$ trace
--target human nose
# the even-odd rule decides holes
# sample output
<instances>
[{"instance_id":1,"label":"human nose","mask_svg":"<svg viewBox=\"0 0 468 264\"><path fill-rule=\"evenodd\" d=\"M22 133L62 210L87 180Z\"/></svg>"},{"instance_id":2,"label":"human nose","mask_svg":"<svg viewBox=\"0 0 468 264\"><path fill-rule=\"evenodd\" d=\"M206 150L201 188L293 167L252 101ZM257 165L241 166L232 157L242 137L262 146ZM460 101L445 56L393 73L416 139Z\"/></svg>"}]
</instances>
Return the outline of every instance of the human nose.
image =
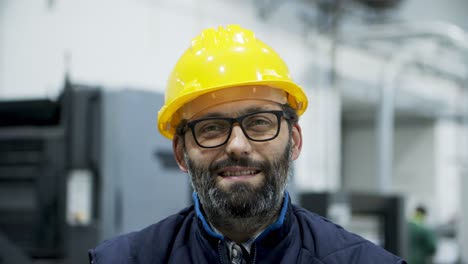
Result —
<instances>
[{"instance_id":1,"label":"human nose","mask_svg":"<svg viewBox=\"0 0 468 264\"><path fill-rule=\"evenodd\" d=\"M252 146L250 140L248 139L239 125L233 125L230 137L227 143L226 144L225 151L226 151L228 155L233 156L239 157L247 155L252 151Z\"/></svg>"}]
</instances>

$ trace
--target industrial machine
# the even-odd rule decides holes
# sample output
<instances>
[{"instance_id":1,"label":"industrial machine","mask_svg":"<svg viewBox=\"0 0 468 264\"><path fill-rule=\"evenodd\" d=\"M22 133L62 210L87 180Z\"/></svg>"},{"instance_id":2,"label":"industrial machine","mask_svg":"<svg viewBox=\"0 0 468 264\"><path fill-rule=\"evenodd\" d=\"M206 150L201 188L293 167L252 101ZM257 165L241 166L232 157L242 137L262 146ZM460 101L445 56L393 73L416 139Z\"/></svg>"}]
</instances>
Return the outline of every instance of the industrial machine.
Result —
<instances>
[{"instance_id":1,"label":"industrial machine","mask_svg":"<svg viewBox=\"0 0 468 264\"><path fill-rule=\"evenodd\" d=\"M0 102L0 263L65 263L70 264L87 262L87 250L102 241L121 233L138 230L175 212L190 204L190 188L188 177L180 172L172 156L172 143L160 135L156 127L157 111L163 103L163 94L132 89L112 91L94 87L73 84L67 81L63 91L57 100L42 99L7 101Z\"/></svg>"},{"instance_id":2,"label":"industrial machine","mask_svg":"<svg viewBox=\"0 0 468 264\"><path fill-rule=\"evenodd\" d=\"M326 217L339 224L348 230L358 234L391 252L399 256L406 256L406 223L404 209L404 197L398 195L380 194L376 193L330 192L309 192L300 194L300 204L305 208L322 216Z\"/></svg>"}]
</instances>

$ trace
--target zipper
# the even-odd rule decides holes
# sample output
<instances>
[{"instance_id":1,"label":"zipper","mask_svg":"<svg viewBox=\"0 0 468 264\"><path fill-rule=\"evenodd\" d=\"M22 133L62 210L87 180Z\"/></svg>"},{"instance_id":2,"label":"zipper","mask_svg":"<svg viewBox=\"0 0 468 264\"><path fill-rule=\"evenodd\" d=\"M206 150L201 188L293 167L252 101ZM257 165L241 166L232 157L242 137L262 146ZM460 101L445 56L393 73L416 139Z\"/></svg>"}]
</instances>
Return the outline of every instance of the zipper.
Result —
<instances>
[{"instance_id":1,"label":"zipper","mask_svg":"<svg viewBox=\"0 0 468 264\"><path fill-rule=\"evenodd\" d=\"M253 246L253 255L252 264L255 264L256 260L256 253L257 249L256 247L256 243L255 243L251 246Z\"/></svg>"},{"instance_id":2,"label":"zipper","mask_svg":"<svg viewBox=\"0 0 468 264\"><path fill-rule=\"evenodd\" d=\"M218 240L218 249L219 263L222 264L223 264L222 255L222 244L221 246L222 241L220 240Z\"/></svg>"}]
</instances>

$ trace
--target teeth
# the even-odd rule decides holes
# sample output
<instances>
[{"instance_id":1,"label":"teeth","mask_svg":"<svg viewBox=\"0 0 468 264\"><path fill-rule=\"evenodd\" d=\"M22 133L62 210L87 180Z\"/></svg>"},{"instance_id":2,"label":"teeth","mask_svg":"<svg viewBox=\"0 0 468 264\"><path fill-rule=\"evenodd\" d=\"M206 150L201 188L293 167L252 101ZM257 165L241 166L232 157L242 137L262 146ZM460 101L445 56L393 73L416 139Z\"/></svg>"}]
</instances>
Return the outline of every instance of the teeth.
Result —
<instances>
[{"instance_id":1,"label":"teeth","mask_svg":"<svg viewBox=\"0 0 468 264\"><path fill-rule=\"evenodd\" d=\"M250 175L256 174L256 171L254 170L244 170L242 171L227 171L223 173L223 176L228 176L226 177L233 176Z\"/></svg>"}]
</instances>

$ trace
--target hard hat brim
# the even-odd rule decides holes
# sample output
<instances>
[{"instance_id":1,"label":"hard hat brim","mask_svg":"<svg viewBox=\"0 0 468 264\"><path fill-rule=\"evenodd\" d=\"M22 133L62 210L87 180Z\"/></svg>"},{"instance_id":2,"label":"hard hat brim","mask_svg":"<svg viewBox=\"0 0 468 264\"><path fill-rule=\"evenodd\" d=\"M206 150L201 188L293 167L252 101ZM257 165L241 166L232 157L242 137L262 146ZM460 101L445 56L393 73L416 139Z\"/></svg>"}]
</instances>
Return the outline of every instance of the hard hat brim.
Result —
<instances>
[{"instance_id":1,"label":"hard hat brim","mask_svg":"<svg viewBox=\"0 0 468 264\"><path fill-rule=\"evenodd\" d=\"M292 81L282 80L263 80L259 81L247 82L229 85L206 88L202 90L196 90L185 94L166 104L158 113L158 118L157 122L160 133L167 138L172 140L174 136L176 127L178 126L181 120L178 116L178 110L185 104L193 100L199 96L211 92L221 90L227 88L238 86L259 85L263 85L281 89L288 93L288 102L297 112L299 116L303 114L308 105L307 97L303 89Z\"/></svg>"}]
</instances>

